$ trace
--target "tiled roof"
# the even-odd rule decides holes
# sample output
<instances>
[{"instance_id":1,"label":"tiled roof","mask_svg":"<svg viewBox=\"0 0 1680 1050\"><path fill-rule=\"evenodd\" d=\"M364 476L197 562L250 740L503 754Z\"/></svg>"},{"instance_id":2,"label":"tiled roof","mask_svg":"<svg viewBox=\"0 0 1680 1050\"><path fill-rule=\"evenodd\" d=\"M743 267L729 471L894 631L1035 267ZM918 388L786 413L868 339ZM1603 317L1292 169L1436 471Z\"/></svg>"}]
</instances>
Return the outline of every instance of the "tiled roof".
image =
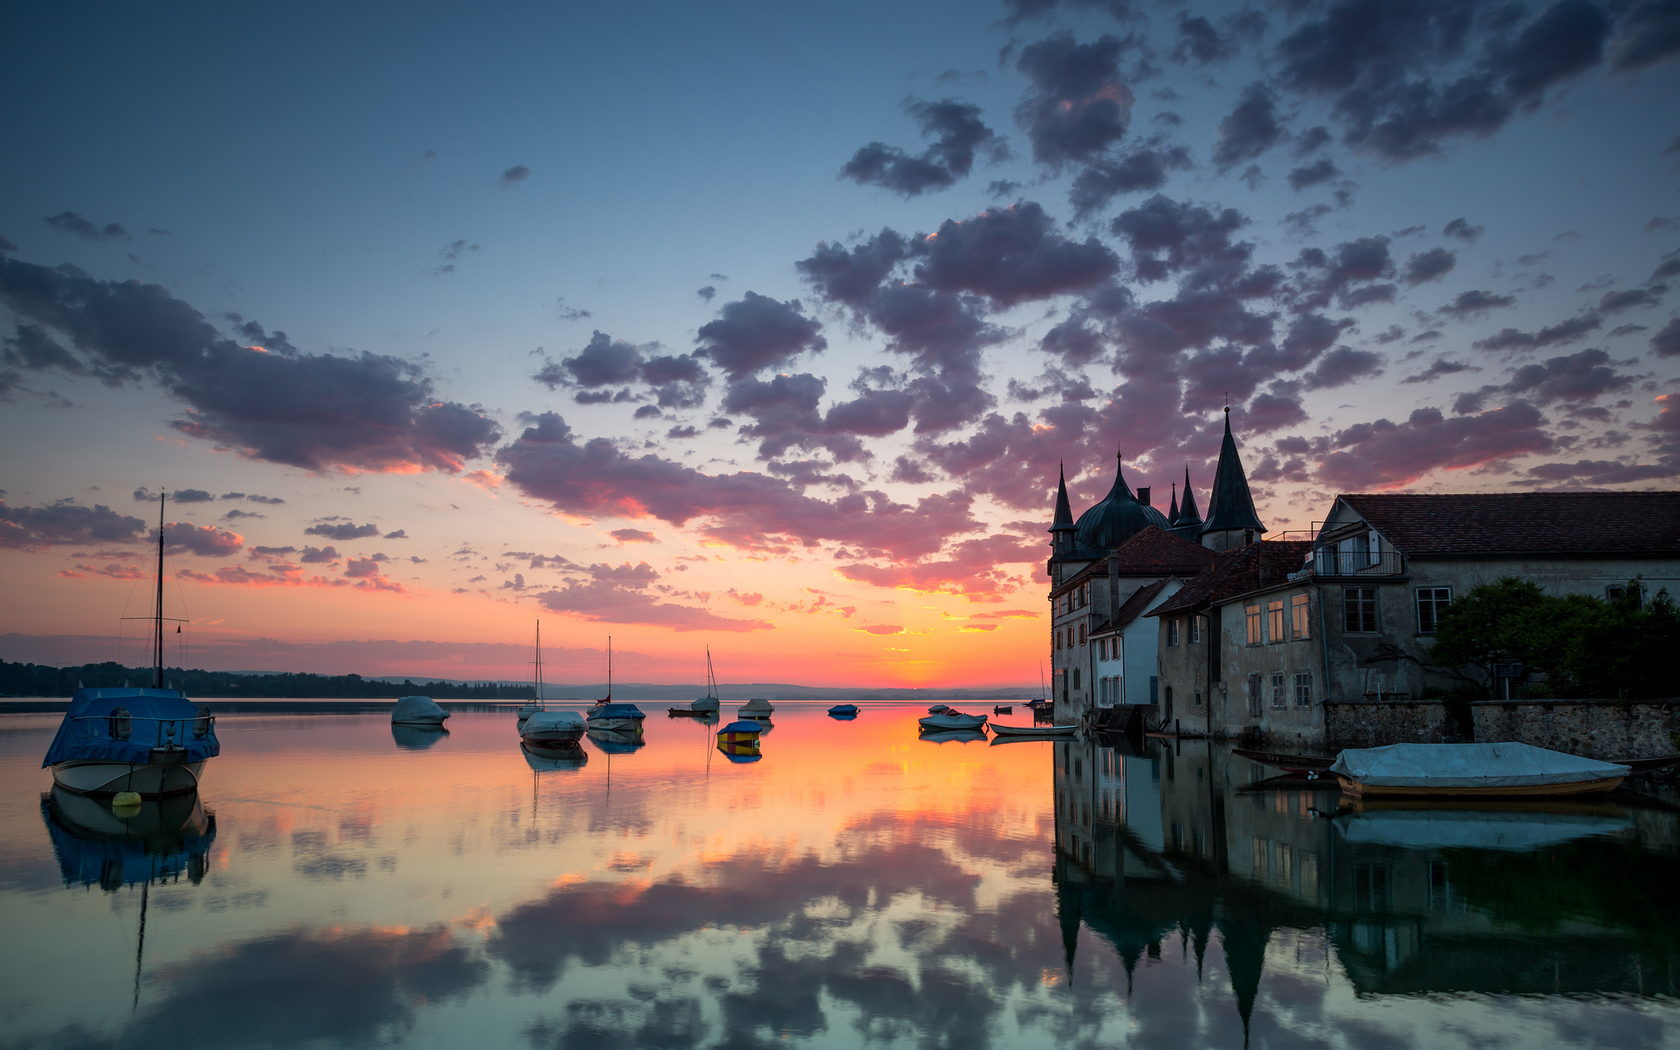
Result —
<instances>
[{"instance_id":1,"label":"tiled roof","mask_svg":"<svg viewBox=\"0 0 1680 1050\"><path fill-rule=\"evenodd\" d=\"M1542 492L1493 494L1345 494L1338 497L1408 557L1510 554L1606 555L1623 554L1680 555L1680 492L1629 492L1583 493Z\"/></svg>"},{"instance_id":2,"label":"tiled roof","mask_svg":"<svg viewBox=\"0 0 1680 1050\"><path fill-rule=\"evenodd\" d=\"M1215 552L1151 524L1115 550L1121 576L1176 576L1188 578L1200 572L1215 559ZM1069 578L1051 593L1058 594L1089 579L1107 574L1108 559L1106 555L1092 554L1093 562Z\"/></svg>"},{"instance_id":3,"label":"tiled roof","mask_svg":"<svg viewBox=\"0 0 1680 1050\"><path fill-rule=\"evenodd\" d=\"M1201 609L1235 595L1245 593L1271 583L1280 582L1303 567L1312 546L1310 541L1261 541L1220 552L1210 566L1189 581L1168 601L1147 614L1154 616Z\"/></svg>"},{"instance_id":4,"label":"tiled roof","mask_svg":"<svg viewBox=\"0 0 1680 1050\"><path fill-rule=\"evenodd\" d=\"M1143 614L1144 610L1155 600L1171 580L1163 579L1140 588L1121 605L1113 624L1114 628L1123 629Z\"/></svg>"}]
</instances>

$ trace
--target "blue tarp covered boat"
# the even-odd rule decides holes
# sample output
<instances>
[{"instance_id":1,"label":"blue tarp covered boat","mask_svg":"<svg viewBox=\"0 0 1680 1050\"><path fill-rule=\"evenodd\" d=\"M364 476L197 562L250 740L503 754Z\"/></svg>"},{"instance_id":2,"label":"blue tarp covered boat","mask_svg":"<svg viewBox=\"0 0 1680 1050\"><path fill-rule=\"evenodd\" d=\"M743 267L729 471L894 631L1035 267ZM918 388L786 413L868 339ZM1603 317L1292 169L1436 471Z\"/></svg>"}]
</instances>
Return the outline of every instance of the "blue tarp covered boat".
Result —
<instances>
[{"instance_id":1,"label":"blue tarp covered boat","mask_svg":"<svg viewBox=\"0 0 1680 1050\"><path fill-rule=\"evenodd\" d=\"M54 782L67 790L94 795L133 791L147 798L196 789L204 762L220 752L213 719L206 708L196 707L176 689L122 688L78 689L42 764L53 769Z\"/></svg>"}]
</instances>

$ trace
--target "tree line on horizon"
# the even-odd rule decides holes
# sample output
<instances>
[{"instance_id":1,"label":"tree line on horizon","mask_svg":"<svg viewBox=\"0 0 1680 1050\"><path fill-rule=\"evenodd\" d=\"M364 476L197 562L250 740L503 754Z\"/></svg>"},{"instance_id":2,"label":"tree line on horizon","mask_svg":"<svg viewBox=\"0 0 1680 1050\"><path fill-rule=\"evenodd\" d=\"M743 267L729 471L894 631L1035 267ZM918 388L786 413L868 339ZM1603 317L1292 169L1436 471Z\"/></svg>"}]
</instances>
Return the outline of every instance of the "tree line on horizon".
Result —
<instances>
[{"instance_id":1,"label":"tree line on horizon","mask_svg":"<svg viewBox=\"0 0 1680 1050\"><path fill-rule=\"evenodd\" d=\"M365 678L357 674L327 675L308 673L241 673L175 668L164 669L165 686L182 690L189 696L225 698L277 698L390 699L419 693L438 699L473 700L515 700L528 698L532 690L528 683L423 681L404 680L396 682ZM153 669L128 667L113 661L62 667L0 660L0 695L16 697L70 697L76 689L150 685Z\"/></svg>"}]
</instances>

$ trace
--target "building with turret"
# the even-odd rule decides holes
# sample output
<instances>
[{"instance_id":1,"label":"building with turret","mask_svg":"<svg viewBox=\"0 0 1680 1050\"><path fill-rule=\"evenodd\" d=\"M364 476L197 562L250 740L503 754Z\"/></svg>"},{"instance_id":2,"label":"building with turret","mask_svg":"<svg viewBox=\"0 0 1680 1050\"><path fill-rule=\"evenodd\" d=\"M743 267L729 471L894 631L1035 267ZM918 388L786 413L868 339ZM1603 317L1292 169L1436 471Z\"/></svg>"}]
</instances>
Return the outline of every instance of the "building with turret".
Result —
<instances>
[{"instance_id":1,"label":"building with turret","mask_svg":"<svg viewBox=\"0 0 1680 1050\"><path fill-rule=\"evenodd\" d=\"M1187 467L1182 495L1174 488L1168 515L1152 505L1150 488L1130 489L1119 461L1109 493L1075 519L1063 475L1058 482L1047 571L1050 581L1052 694L1057 721L1109 720L1116 708L1144 708L1150 723L1169 721L1178 713L1171 688L1163 688L1157 668L1157 624L1150 611L1172 600L1184 582L1205 570L1220 553L1257 542L1267 530L1257 517L1226 412L1224 434L1205 521L1199 514Z\"/></svg>"}]
</instances>

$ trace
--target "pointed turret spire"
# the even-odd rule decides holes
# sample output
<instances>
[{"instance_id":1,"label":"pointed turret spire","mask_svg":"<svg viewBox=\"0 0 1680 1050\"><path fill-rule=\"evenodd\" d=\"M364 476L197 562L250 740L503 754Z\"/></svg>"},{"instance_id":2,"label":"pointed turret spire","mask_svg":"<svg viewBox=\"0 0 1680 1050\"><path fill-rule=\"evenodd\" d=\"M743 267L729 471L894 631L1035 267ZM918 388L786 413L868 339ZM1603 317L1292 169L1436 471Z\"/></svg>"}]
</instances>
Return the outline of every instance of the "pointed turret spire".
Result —
<instances>
[{"instance_id":1,"label":"pointed turret spire","mask_svg":"<svg viewBox=\"0 0 1680 1050\"><path fill-rule=\"evenodd\" d=\"M1225 410L1225 425L1221 450L1208 503L1208 517L1201 531L1203 545L1212 549L1225 550L1251 542L1266 530L1256 514L1248 484L1231 430L1228 405Z\"/></svg>"},{"instance_id":2,"label":"pointed turret spire","mask_svg":"<svg viewBox=\"0 0 1680 1050\"><path fill-rule=\"evenodd\" d=\"M1172 493L1170 505L1167 517L1170 525L1176 525L1180 513L1176 490L1176 482L1172 484Z\"/></svg>"},{"instance_id":3,"label":"pointed turret spire","mask_svg":"<svg viewBox=\"0 0 1680 1050\"><path fill-rule=\"evenodd\" d=\"M1062 527L1073 528L1074 522L1065 482L1065 468L1063 464L1058 463L1059 479L1054 511L1052 531Z\"/></svg>"},{"instance_id":4,"label":"pointed turret spire","mask_svg":"<svg viewBox=\"0 0 1680 1050\"><path fill-rule=\"evenodd\" d=\"M1185 493L1180 508L1180 518L1174 521L1174 525L1187 525L1194 524L1199 526L1202 522L1193 494L1188 466L1185 467Z\"/></svg>"}]
</instances>

